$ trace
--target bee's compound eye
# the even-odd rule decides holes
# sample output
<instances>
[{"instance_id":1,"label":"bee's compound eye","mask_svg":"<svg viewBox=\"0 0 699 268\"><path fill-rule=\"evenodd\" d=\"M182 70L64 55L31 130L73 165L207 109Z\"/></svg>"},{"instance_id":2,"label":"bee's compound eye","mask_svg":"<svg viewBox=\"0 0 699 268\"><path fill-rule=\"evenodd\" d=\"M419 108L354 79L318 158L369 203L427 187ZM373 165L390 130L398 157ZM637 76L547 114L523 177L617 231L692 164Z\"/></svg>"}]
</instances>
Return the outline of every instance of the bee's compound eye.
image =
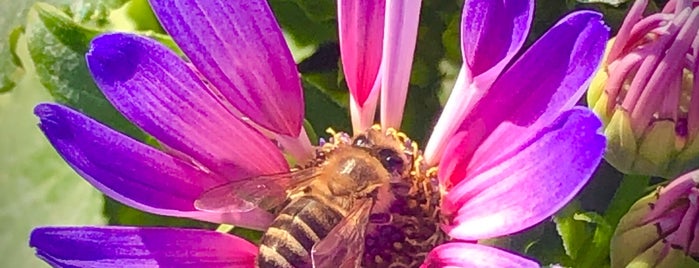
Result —
<instances>
[{"instance_id":1,"label":"bee's compound eye","mask_svg":"<svg viewBox=\"0 0 699 268\"><path fill-rule=\"evenodd\" d=\"M397 152L391 149L382 149L378 151L378 156L382 164L389 172L394 173L401 173L403 170L405 164L402 158L398 154Z\"/></svg>"},{"instance_id":2,"label":"bee's compound eye","mask_svg":"<svg viewBox=\"0 0 699 268\"><path fill-rule=\"evenodd\" d=\"M370 145L368 138L364 135L360 135L354 138L353 145L357 147L369 147Z\"/></svg>"}]
</instances>

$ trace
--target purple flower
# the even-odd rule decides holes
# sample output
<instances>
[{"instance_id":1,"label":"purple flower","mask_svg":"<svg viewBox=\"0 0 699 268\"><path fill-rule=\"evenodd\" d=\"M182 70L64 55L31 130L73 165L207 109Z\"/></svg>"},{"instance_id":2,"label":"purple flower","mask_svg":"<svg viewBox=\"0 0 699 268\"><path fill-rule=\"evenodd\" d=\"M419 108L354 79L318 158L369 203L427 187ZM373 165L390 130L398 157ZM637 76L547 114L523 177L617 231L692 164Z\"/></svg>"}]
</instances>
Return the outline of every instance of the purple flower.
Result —
<instances>
[{"instance_id":1,"label":"purple flower","mask_svg":"<svg viewBox=\"0 0 699 268\"><path fill-rule=\"evenodd\" d=\"M278 147L267 138L277 139L286 151L301 160L311 158L311 147L301 125L303 105L298 74L280 30L265 0L234 1L152 0L153 9L167 31L175 39L191 63L186 62L160 44L146 38L124 33L105 34L94 39L86 59L96 82L113 105L131 121L158 140L164 149L158 150L119 133L65 106L44 103L35 108L43 131L62 157L95 187L120 202L150 212L264 230L273 216L259 209L244 213L216 213L195 210L194 201L205 191L225 182L257 175L282 172L290 169ZM573 107L587 87L590 78L601 58L608 32L597 12L576 12L564 18L519 58L513 59L526 37L532 17L533 1L502 1L474 0L465 3L462 25L463 69L427 148L425 158L415 157L421 169L412 176L415 185L425 186L436 201L425 209L438 212L435 217L425 218L425 226L437 226L419 260L426 266L504 266L538 267L536 262L505 251L473 242L519 232L553 215L583 187L601 159L605 138L597 133L601 123L588 109ZM338 9L343 66L351 95L351 111L355 133L371 126L380 95L382 130L400 127L415 42L420 1L396 1L376 2L339 0ZM116 266L137 265L252 266L256 251L250 243L230 235L208 231L161 228L71 227L41 227L34 230L30 242L41 258L56 266Z\"/></svg>"}]
</instances>

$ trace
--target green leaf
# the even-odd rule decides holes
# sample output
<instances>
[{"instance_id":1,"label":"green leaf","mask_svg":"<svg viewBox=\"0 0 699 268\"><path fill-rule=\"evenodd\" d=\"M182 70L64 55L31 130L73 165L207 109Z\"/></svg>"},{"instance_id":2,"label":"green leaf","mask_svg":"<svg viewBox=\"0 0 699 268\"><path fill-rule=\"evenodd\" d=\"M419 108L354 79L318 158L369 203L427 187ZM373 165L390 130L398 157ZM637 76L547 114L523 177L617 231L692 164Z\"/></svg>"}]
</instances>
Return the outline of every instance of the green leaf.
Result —
<instances>
[{"instance_id":1,"label":"green leaf","mask_svg":"<svg viewBox=\"0 0 699 268\"><path fill-rule=\"evenodd\" d=\"M112 11L110 13L109 19L112 26L117 29L129 31L152 31L158 33L165 34L164 30L161 26L147 0L130 0L120 8Z\"/></svg>"},{"instance_id":2,"label":"green leaf","mask_svg":"<svg viewBox=\"0 0 699 268\"><path fill-rule=\"evenodd\" d=\"M253 243L258 244L263 234L263 232L255 230L247 229L245 228L235 227L230 233L239 237L241 237Z\"/></svg>"},{"instance_id":3,"label":"green leaf","mask_svg":"<svg viewBox=\"0 0 699 268\"><path fill-rule=\"evenodd\" d=\"M17 45L20 37L24 32L24 27L16 27L10 32L9 37L9 46L12 63L19 67L22 67L22 63L19 57L16 52L17 50Z\"/></svg>"},{"instance_id":4,"label":"green leaf","mask_svg":"<svg viewBox=\"0 0 699 268\"><path fill-rule=\"evenodd\" d=\"M88 50L90 40L101 31L84 27L74 22L67 15L51 5L39 3L34 6L34 12L30 12L26 31L30 55L35 64L39 80L49 91L55 100L72 107L128 135L138 139L142 140L146 137L141 131L125 119L107 100L95 84L88 70L84 56Z\"/></svg>"},{"instance_id":5,"label":"green leaf","mask_svg":"<svg viewBox=\"0 0 699 268\"><path fill-rule=\"evenodd\" d=\"M336 18L337 1L331 0L293 0L305 13L308 18L312 20L317 22L330 21Z\"/></svg>"},{"instance_id":6,"label":"green leaf","mask_svg":"<svg viewBox=\"0 0 699 268\"><path fill-rule=\"evenodd\" d=\"M29 60L24 40L20 39L18 43L20 59L24 60L27 74L24 78L18 81L16 89L0 96L0 151L0 180L2 184L0 191L0 220L3 224L3 232L0 238L0 252L3 252L2 267L47 267L41 260L34 256L34 250L28 247L29 232L36 226L53 225L99 225L105 223L105 219L101 216L102 202L101 194L76 174L54 150L36 125L37 120L33 113L33 108L37 103L52 98L36 79L33 66Z\"/></svg>"},{"instance_id":7,"label":"green leaf","mask_svg":"<svg viewBox=\"0 0 699 268\"><path fill-rule=\"evenodd\" d=\"M608 258L609 252L609 243L614 230L604 217L594 212L587 212L583 213L577 213L572 217L577 220L595 224L596 226L594 233L591 239L584 250L580 252L578 261L576 267L599 267L604 264L609 262Z\"/></svg>"},{"instance_id":8,"label":"green leaf","mask_svg":"<svg viewBox=\"0 0 699 268\"><path fill-rule=\"evenodd\" d=\"M580 209L579 203L573 202L567 206L554 217L554 221L556 225L556 229L562 240L566 254L573 260L577 260L579 252L590 238L590 231L586 222L578 220L574 218Z\"/></svg>"},{"instance_id":9,"label":"green leaf","mask_svg":"<svg viewBox=\"0 0 699 268\"><path fill-rule=\"evenodd\" d=\"M325 93L313 84L305 81L303 81L305 106L305 115L306 119L314 129L320 131L318 136L322 137L326 136L324 131L329 127L331 127L338 131L351 131L351 126L349 120L349 115L348 110L330 99Z\"/></svg>"},{"instance_id":10,"label":"green leaf","mask_svg":"<svg viewBox=\"0 0 699 268\"><path fill-rule=\"evenodd\" d=\"M326 100L334 102L334 104L346 110L348 109L349 101L349 91L344 83L338 84L337 72L324 72L322 73L313 73L303 74L303 81L308 84L313 86L315 91L316 90L323 93L328 99ZM343 84L343 87L339 86Z\"/></svg>"},{"instance_id":11,"label":"green leaf","mask_svg":"<svg viewBox=\"0 0 699 268\"><path fill-rule=\"evenodd\" d=\"M449 20L446 28L442 35L442 43L445 49L446 58L451 62L461 64L462 60L461 49L461 38L460 34L461 14L454 14Z\"/></svg>"},{"instance_id":12,"label":"green leaf","mask_svg":"<svg viewBox=\"0 0 699 268\"><path fill-rule=\"evenodd\" d=\"M70 4L70 11L72 14L72 18L77 22L84 25L99 27L105 26L109 20L110 10L118 8L130 1L128 0L78 0Z\"/></svg>"},{"instance_id":13,"label":"green leaf","mask_svg":"<svg viewBox=\"0 0 699 268\"><path fill-rule=\"evenodd\" d=\"M304 119L303 126L307 133L308 137L312 144L316 144L317 140L318 142L318 137L316 132L312 125L311 124L307 119Z\"/></svg>"},{"instance_id":14,"label":"green leaf","mask_svg":"<svg viewBox=\"0 0 699 268\"><path fill-rule=\"evenodd\" d=\"M269 3L273 11L277 20L286 33L289 33L300 46L315 45L329 42L337 40L337 26L334 20L329 20L317 21L316 18L310 18L307 12L296 3L291 1L283 0L271 0ZM332 18L336 15L332 13Z\"/></svg>"},{"instance_id":15,"label":"green leaf","mask_svg":"<svg viewBox=\"0 0 699 268\"><path fill-rule=\"evenodd\" d=\"M16 27L11 30L8 36L8 45L0 45L0 93L9 91L15 87L17 81L23 77L24 73L21 61L16 53L18 39L24 31L24 27Z\"/></svg>"},{"instance_id":16,"label":"green leaf","mask_svg":"<svg viewBox=\"0 0 699 268\"><path fill-rule=\"evenodd\" d=\"M570 259L566 255L560 238L557 234L555 225L549 221L545 221L529 228L525 231L487 240L479 240L479 244L491 245L496 247L501 248L527 256L533 257L542 264L547 264L551 263L560 264L565 264L570 263Z\"/></svg>"}]
</instances>

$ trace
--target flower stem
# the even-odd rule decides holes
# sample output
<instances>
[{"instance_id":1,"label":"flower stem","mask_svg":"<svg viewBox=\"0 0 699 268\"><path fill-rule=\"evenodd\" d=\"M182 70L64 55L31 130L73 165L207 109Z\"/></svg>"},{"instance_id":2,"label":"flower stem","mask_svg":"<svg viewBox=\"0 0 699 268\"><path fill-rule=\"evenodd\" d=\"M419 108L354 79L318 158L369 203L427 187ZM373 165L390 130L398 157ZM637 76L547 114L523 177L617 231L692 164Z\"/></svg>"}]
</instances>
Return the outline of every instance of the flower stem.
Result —
<instances>
[{"instance_id":1,"label":"flower stem","mask_svg":"<svg viewBox=\"0 0 699 268\"><path fill-rule=\"evenodd\" d=\"M644 195L650 181L651 176L641 175L630 175L628 174L623 177L620 185L605 212L605 218L610 225L615 229L622 216L627 213L629 209L638 199Z\"/></svg>"}]
</instances>

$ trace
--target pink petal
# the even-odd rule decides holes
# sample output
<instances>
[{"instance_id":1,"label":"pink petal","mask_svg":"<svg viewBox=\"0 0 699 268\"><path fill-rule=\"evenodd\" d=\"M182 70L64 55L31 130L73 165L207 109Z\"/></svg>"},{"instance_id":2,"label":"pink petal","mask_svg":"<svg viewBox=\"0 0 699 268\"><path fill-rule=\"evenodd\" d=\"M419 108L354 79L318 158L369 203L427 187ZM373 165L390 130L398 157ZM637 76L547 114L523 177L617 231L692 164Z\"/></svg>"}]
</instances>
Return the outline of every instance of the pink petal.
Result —
<instances>
[{"instance_id":1,"label":"pink petal","mask_svg":"<svg viewBox=\"0 0 699 268\"><path fill-rule=\"evenodd\" d=\"M262 0L229 1L224 0L150 0L155 13L163 26L195 66L220 93L228 101L238 110L263 127L274 132L294 137L298 136L301 129L303 117L303 94L298 71L278 24L266 1Z\"/></svg>"},{"instance_id":2,"label":"pink petal","mask_svg":"<svg viewBox=\"0 0 699 268\"><path fill-rule=\"evenodd\" d=\"M168 147L191 157L205 167L229 180L235 180L255 175L276 173L288 170L288 165L276 145L250 126L234 116L221 104L192 70L181 59L168 49L152 40L132 34L113 33L100 36L92 41L91 48L86 57L90 69L99 87L118 110L130 120Z\"/></svg>"},{"instance_id":3,"label":"pink petal","mask_svg":"<svg viewBox=\"0 0 699 268\"><path fill-rule=\"evenodd\" d=\"M587 182L602 158L605 146L605 137L597 133L602 124L593 113L586 109L574 109L565 113L557 120L539 133L516 152L506 156L499 163L481 168L481 172L473 172L455 169L452 161L447 158L443 163L444 169L440 168L440 176L454 176L447 180L456 184L445 197L443 208L444 213L455 216L448 232L451 237L466 240L478 240L511 234L529 227L549 217L573 198ZM454 142L458 144L468 144L463 140Z\"/></svg>"},{"instance_id":4,"label":"pink petal","mask_svg":"<svg viewBox=\"0 0 699 268\"><path fill-rule=\"evenodd\" d=\"M385 1L364 1L338 0L338 20L340 47L344 74L350 91L350 110L354 133L362 132L373 125L379 93L380 81L378 74L381 60L383 41L385 6Z\"/></svg>"},{"instance_id":5,"label":"pink petal","mask_svg":"<svg viewBox=\"0 0 699 268\"><path fill-rule=\"evenodd\" d=\"M205 172L189 163L134 140L103 125L69 108L56 104L40 104L34 110L40 120L39 126L56 150L74 170L100 191L112 198L129 206L148 212L167 216L184 217L219 223L228 223L256 229L265 229L272 220L271 214L261 210L255 210L245 213L212 213L199 211L194 208L194 201L210 188L226 182L224 178Z\"/></svg>"},{"instance_id":6,"label":"pink petal","mask_svg":"<svg viewBox=\"0 0 699 268\"><path fill-rule=\"evenodd\" d=\"M608 64L609 63L613 62L620 56L628 42L633 28L643 17L643 13L648 3L648 0L635 0L624 19L618 32L614 43L612 47L606 60Z\"/></svg>"},{"instance_id":7,"label":"pink petal","mask_svg":"<svg viewBox=\"0 0 699 268\"><path fill-rule=\"evenodd\" d=\"M360 107L362 107L371 93L377 79L381 60L384 25L385 0L370 1L338 0L338 20L340 48L343 70L350 92Z\"/></svg>"},{"instance_id":8,"label":"pink petal","mask_svg":"<svg viewBox=\"0 0 699 268\"><path fill-rule=\"evenodd\" d=\"M421 1L386 0L386 21L384 31L383 48L381 74L381 124L384 129L391 128L399 129L401 124L407 93L417 36L419 18Z\"/></svg>"},{"instance_id":9,"label":"pink petal","mask_svg":"<svg viewBox=\"0 0 699 268\"><path fill-rule=\"evenodd\" d=\"M105 227L89 227L40 227L32 231L29 243L31 247L35 248L38 256L54 267L238 267L253 267L255 258L258 251L254 245L241 238L226 234L204 230L165 228Z\"/></svg>"},{"instance_id":10,"label":"pink petal","mask_svg":"<svg viewBox=\"0 0 699 268\"><path fill-rule=\"evenodd\" d=\"M519 267L529 267L536 268L540 267L538 263L520 256L495 248L472 243L454 242L441 245L433 249L426 258L425 262L421 267L427 268L438 267L446 267L465 268L470 267L485 268L490 267L494 268Z\"/></svg>"}]
</instances>

